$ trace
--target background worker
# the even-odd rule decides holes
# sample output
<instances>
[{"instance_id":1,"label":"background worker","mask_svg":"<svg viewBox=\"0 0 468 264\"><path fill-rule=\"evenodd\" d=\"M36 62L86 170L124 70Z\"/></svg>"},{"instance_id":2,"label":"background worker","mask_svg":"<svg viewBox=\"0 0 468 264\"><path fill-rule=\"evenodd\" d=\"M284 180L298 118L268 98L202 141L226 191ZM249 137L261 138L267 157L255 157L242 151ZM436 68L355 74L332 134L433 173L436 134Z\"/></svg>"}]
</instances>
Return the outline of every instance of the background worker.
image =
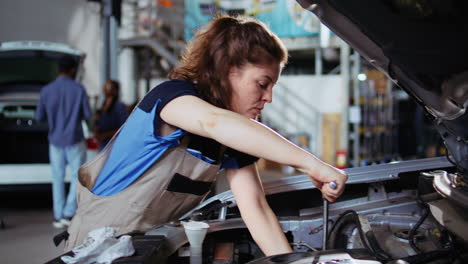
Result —
<instances>
[{"instance_id":1,"label":"background worker","mask_svg":"<svg viewBox=\"0 0 468 264\"><path fill-rule=\"evenodd\" d=\"M94 136L97 140L99 145L99 150L102 150L113 136L124 123L128 115L127 109L125 105L119 99L120 89L120 85L118 81L112 80L107 80L104 85L103 90L104 98L102 106L97 110L94 131Z\"/></svg>"},{"instance_id":2,"label":"background worker","mask_svg":"<svg viewBox=\"0 0 468 264\"><path fill-rule=\"evenodd\" d=\"M81 121L91 118L91 112L86 91L84 87L74 80L78 65L77 61L72 56L65 56L59 60L59 74L56 79L42 88L36 114L36 119L42 121L47 121L49 128L48 136L49 144L49 156L52 173L53 206L54 218L53 225L57 228L61 228L69 225L70 219L74 216L76 208L76 182L78 169L85 162L86 156L86 149ZM71 175L69 193L66 195L65 187L66 165L70 167Z\"/></svg>"},{"instance_id":3,"label":"background worker","mask_svg":"<svg viewBox=\"0 0 468 264\"><path fill-rule=\"evenodd\" d=\"M295 145L256 120L265 105L272 102L272 90L287 59L287 51L278 38L263 24L253 19L237 17L217 17L198 33L183 55L180 63L169 75L169 80L152 89L137 106L117 136L104 151L102 159L81 168L79 186L80 199L77 214L68 230L70 235L66 251L80 244L90 230L104 226L117 227L119 235L134 231L146 231L155 225L176 219L199 203L207 194L220 169L225 169L230 187L234 194L242 217L256 242L266 255L291 252L291 248L275 215L267 203L255 162L259 157L295 167L307 173L326 199L334 202L343 192L347 174L325 163L310 153ZM337 189L330 188L327 183L334 181L339 185Z\"/></svg>"}]
</instances>

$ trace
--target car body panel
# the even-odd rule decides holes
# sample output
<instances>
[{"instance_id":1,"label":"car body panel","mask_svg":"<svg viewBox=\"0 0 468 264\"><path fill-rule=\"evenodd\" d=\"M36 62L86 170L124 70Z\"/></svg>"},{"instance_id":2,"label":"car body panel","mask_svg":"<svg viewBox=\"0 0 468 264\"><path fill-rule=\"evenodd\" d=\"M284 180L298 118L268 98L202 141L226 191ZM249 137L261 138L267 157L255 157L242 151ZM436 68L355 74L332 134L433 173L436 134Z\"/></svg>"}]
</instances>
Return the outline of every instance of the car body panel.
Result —
<instances>
[{"instance_id":1,"label":"car body panel","mask_svg":"<svg viewBox=\"0 0 468 264\"><path fill-rule=\"evenodd\" d=\"M400 175L411 171L434 170L453 167L453 164L448 161L446 157L431 158L396 162L392 163L374 165L363 167L345 169L349 176L347 184L352 184L371 183L395 180L398 180ZM314 189L316 188L312 183L308 175L298 175L269 180L262 182L265 194L269 195L304 190ZM188 219L199 210L203 210L203 208L207 208L212 204L216 202L228 205L232 207L236 205L235 199L232 191L226 191L213 196L207 199L179 218L180 221ZM225 218L225 212L220 214L220 218Z\"/></svg>"}]
</instances>

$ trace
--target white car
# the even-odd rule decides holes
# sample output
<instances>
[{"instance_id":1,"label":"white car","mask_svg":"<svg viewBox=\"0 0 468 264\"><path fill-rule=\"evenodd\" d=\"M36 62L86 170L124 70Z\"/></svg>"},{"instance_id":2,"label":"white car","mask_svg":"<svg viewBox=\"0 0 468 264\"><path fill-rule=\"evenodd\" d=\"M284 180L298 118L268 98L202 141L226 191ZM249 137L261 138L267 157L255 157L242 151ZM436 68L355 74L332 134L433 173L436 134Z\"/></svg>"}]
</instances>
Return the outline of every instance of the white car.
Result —
<instances>
[{"instance_id":1,"label":"white car","mask_svg":"<svg viewBox=\"0 0 468 264\"><path fill-rule=\"evenodd\" d=\"M85 54L64 44L38 41L20 41L16 42L0 42L0 136L2 149L0 153L0 185L35 184L44 184L51 183L51 169L49 165L48 150L49 146L47 137L48 127L46 122L39 122L34 119L37 104L41 88L46 84L55 79L58 73L58 59L65 54L73 56L83 61ZM87 160L95 156L97 149L88 148ZM87 124L83 122L85 137L89 137L89 132ZM67 172L66 180L68 181L70 173Z\"/></svg>"}]
</instances>

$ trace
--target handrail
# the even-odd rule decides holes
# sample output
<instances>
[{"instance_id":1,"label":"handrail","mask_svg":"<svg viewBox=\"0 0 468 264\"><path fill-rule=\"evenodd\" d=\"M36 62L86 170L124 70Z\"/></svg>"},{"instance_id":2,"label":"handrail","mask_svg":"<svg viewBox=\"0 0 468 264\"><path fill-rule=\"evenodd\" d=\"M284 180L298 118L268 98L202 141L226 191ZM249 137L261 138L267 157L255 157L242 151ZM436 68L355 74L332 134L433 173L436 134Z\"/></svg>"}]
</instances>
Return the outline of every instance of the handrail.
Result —
<instances>
[{"instance_id":1,"label":"handrail","mask_svg":"<svg viewBox=\"0 0 468 264\"><path fill-rule=\"evenodd\" d=\"M275 93L274 97L275 103L267 106L262 116L264 122L269 126L276 129L281 134L286 136L300 132L304 132L311 138L320 138L321 134L321 123L323 118L321 113L318 109L296 94L283 82L279 81L274 89ZM318 140L310 140L308 148L309 147L310 151L316 154L320 154L320 147L316 144L312 144ZM303 109L307 109L307 113L304 113ZM284 108L286 104L287 109ZM292 119L291 116L295 116Z\"/></svg>"}]
</instances>

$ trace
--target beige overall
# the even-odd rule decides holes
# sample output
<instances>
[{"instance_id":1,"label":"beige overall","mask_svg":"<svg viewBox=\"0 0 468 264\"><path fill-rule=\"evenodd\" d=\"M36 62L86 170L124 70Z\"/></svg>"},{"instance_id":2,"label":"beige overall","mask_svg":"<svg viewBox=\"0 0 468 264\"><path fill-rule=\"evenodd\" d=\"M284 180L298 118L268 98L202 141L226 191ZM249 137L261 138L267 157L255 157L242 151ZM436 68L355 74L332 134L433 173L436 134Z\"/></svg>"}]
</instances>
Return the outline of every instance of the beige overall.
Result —
<instances>
[{"instance_id":1,"label":"beige overall","mask_svg":"<svg viewBox=\"0 0 468 264\"><path fill-rule=\"evenodd\" d=\"M64 249L68 251L82 243L88 232L96 228L106 226L118 228L117 235L128 233L134 231L146 231L156 225L178 218L199 203L208 193L211 183L214 181L220 165L214 165L204 162L186 151L187 143L185 139L178 147L168 149L160 159L132 184L121 192L111 196L97 196L90 192L111 151L114 141L114 137L96 159L80 168L77 183L77 198L78 208L68 231L70 235Z\"/></svg>"}]
</instances>

